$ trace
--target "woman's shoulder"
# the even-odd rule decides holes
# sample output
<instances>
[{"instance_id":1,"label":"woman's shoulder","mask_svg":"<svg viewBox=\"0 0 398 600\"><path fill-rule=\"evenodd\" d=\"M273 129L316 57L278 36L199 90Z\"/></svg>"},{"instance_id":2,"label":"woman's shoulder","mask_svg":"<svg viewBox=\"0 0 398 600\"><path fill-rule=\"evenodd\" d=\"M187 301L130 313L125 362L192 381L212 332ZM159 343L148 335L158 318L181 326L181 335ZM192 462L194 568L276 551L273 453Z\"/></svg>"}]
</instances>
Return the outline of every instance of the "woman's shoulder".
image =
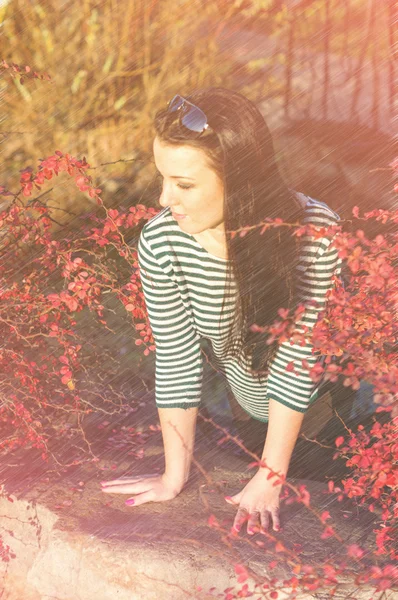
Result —
<instances>
[{"instance_id":1,"label":"woman's shoulder","mask_svg":"<svg viewBox=\"0 0 398 600\"><path fill-rule=\"evenodd\" d=\"M167 206L145 223L140 233L138 243L138 259L141 266L148 270L148 272L156 273L159 267L169 276L173 277L173 263L172 258L175 254L175 238L178 234L176 223L171 214L170 210Z\"/></svg>"},{"instance_id":2,"label":"woman's shoulder","mask_svg":"<svg viewBox=\"0 0 398 600\"><path fill-rule=\"evenodd\" d=\"M143 236L146 238L154 238L161 237L172 231L177 230L178 226L176 222L172 217L171 212L169 206L160 211L146 223L142 229L141 234Z\"/></svg>"},{"instance_id":3,"label":"woman's shoulder","mask_svg":"<svg viewBox=\"0 0 398 600\"><path fill-rule=\"evenodd\" d=\"M300 192L295 192L304 210L303 223L310 223L310 222L322 224L332 224L341 220L340 215L324 202L307 195Z\"/></svg>"},{"instance_id":4,"label":"woman's shoulder","mask_svg":"<svg viewBox=\"0 0 398 600\"><path fill-rule=\"evenodd\" d=\"M141 262L145 263L149 260L155 260L164 267L169 265L169 259L171 252L171 248L170 235L174 229L173 220L170 211L167 207L160 211L153 217L144 224L139 235L138 246L138 251Z\"/></svg>"},{"instance_id":5,"label":"woman's shoulder","mask_svg":"<svg viewBox=\"0 0 398 600\"><path fill-rule=\"evenodd\" d=\"M182 232L174 218L173 219L169 206L160 211L145 224L140 233L140 238L145 240L152 247L153 251L157 248L162 249L163 253L171 250L176 245L178 246L182 241Z\"/></svg>"},{"instance_id":6,"label":"woman's shoulder","mask_svg":"<svg viewBox=\"0 0 398 600\"><path fill-rule=\"evenodd\" d=\"M163 260L180 261L187 257L191 260L195 260L200 254L197 247L197 243L191 235L182 231L177 222L172 215L169 207L166 207L149 220L141 230L140 239L150 247L154 256Z\"/></svg>"}]
</instances>

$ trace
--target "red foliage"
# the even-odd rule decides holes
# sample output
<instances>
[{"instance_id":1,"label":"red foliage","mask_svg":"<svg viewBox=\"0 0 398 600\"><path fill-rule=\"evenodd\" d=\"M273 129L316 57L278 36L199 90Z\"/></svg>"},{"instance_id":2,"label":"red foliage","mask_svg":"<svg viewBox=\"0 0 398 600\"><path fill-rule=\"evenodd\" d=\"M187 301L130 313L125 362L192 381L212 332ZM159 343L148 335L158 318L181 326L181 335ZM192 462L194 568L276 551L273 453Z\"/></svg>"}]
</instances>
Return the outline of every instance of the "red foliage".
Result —
<instances>
[{"instance_id":1,"label":"red foliage","mask_svg":"<svg viewBox=\"0 0 398 600\"><path fill-rule=\"evenodd\" d=\"M5 258L0 268L7 287L0 292L6 311L0 312L3 334L8 343L0 355L4 366L11 358L14 362L13 376L21 385L12 387L28 393L11 392L0 410L0 419L19 433L1 442L0 447L33 446L41 449L43 459L47 459L46 442L38 417L33 415L29 402L30 397L37 399L36 409L64 403L84 412L84 403L76 390L76 376L82 367L79 357L82 346L76 339L73 315L87 308L96 314L100 324L104 325L102 295L107 290L112 291L125 307L138 336L134 342L147 355L155 349L140 282L136 251L124 243L124 232L153 217L157 212L140 204L125 211L105 208L105 219L73 243L68 240L54 241L49 234L50 222L47 208L33 202L31 206L41 217L33 217L27 208L17 204L18 194L10 207L0 215L0 224L7 230L3 243ZM296 234L333 235L333 241L352 272L350 284L344 289L337 279L335 289L330 292L328 305L312 331L297 332L295 325L306 309L302 304L292 313L282 308L278 311L279 319L268 330L268 341L293 339L299 343L308 339L327 357L325 363L311 367L304 361L314 381L343 378L345 385L357 388L363 378L373 384L378 393L376 398L384 410L388 401L392 417L397 413L397 357L392 351L398 333L396 314L397 298L396 241L380 235L369 241L360 229L355 236L344 233L334 226L331 231L296 226ZM370 433L351 433L348 444L342 436L336 439L337 455L344 456L353 474L342 482L342 489L329 482L329 492L358 499L361 504L369 503L369 510L381 509L382 524L374 533L379 554L387 555L393 560L397 558L392 545L397 517L398 497L396 419L385 425L375 423ZM21 190L27 198L47 180L64 171L74 177L77 187L102 205L101 190L94 187L86 172L89 166L85 159L79 160L58 151L41 162L37 174L26 168L21 175ZM100 267L102 249L110 245L132 266L128 284L118 288L110 271ZM332 580L340 570L325 564L321 574L304 565L301 577L296 570L291 586L313 591ZM43 249L32 262L34 268L20 281L14 281L15 241ZM60 272L66 284L63 290L45 294L39 272L50 274ZM285 503L300 502L311 511L310 495L304 484ZM322 539L337 535L334 526L325 523L331 518L327 510L317 517L323 525ZM398 221L397 213L374 211L365 218ZM378 589L386 589L391 583L391 571L376 576ZM365 552L353 543L347 549L348 558L360 560ZM244 565L235 565L239 583L245 582L249 575ZM214 515L210 515L208 525L217 530L223 529ZM48 341L51 337L59 346L59 352L48 352ZM42 364L27 357L33 346L37 357L46 357ZM280 540L273 549L277 553L287 552ZM65 391L56 393L57 380L65 387ZM86 256L98 258L98 263L93 266ZM1 187L0 194L8 197L11 193ZM240 598L250 594L246 589L240 591ZM269 590L276 598L277 590ZM252 330L262 330L253 324ZM293 361L288 369L294 371Z\"/></svg>"},{"instance_id":2,"label":"red foliage","mask_svg":"<svg viewBox=\"0 0 398 600\"><path fill-rule=\"evenodd\" d=\"M0 272L4 285L0 291L0 323L2 339L6 341L0 350L4 389L0 411L0 423L8 428L12 435L1 438L0 451L22 446L40 449L43 460L48 460L46 436L41 420L50 409L67 406L79 413L92 412L79 393L78 375L83 369L82 346L75 331L74 315L88 308L105 328L103 293L112 292L124 307L136 333L136 344L146 356L156 348L147 315L139 275L137 251L125 243L124 234L152 217L158 212L140 204L127 210L106 209L87 171L90 167L87 162L57 151L53 155L41 161L36 174L30 167L21 171L19 192L14 194L0 186L0 196L14 198L9 207L0 214L0 225L4 233L1 241L3 253ZM339 279L328 297L328 304L312 331L298 332L294 326L306 308L301 305L293 312L280 308L277 321L267 330L269 343L291 339L299 343L309 339L326 358L325 362L309 368L313 381L343 379L344 385L357 389L363 379L374 386L381 411L389 411L390 421L382 425L376 421L368 434L362 428L335 439L336 455L344 458L351 472L338 488L332 481L328 485L328 493L337 493L339 500L346 496L380 515L380 523L375 532L376 554L395 561L398 557L394 545L397 535L398 501L398 435L398 354L395 349L398 337L397 232L368 239L360 228L353 234L343 232L341 227L323 228L282 223L280 219L268 219L259 225L264 233L268 227L292 226L296 236L311 235L317 238L330 235L350 271L350 281L344 289ZM97 219L97 226L85 232L80 239L55 241L50 234L51 221L47 207L35 200L24 206L18 195L28 198L45 183L63 172L73 177L78 189L97 201L104 211L104 220ZM284 583L294 589L313 591L336 583L338 574L347 572L347 565L305 565L278 540L273 551L280 555L288 554L294 577ZM390 589L398 579L398 569L393 565L367 567L361 562L366 552L358 544L351 544L345 550L346 557L355 562L355 583L371 583L377 591ZM312 507L309 491L301 484L285 502L299 502L316 515L322 528L321 538L339 537L328 510L318 515ZM129 264L129 282L120 286L117 276L103 259L108 246ZM374 210L360 217L359 208L354 207L353 218L398 224L398 211ZM36 72L3 62L0 68L24 76L39 77ZM47 291L48 278L60 274L64 281L64 289ZM250 575L244 565L234 564L238 583L244 583ZM278 598L275 578L265 584L271 598ZM215 515L211 514L207 525L217 530L223 530ZM1 553L3 561L16 556L2 544ZM246 584L236 597L247 597L251 595ZM25 249L34 250L34 258L24 259ZM389 165L398 172L398 158ZM14 267L24 264L23 275ZM265 331L253 324L252 331ZM294 363L288 369L294 373Z\"/></svg>"}]
</instances>

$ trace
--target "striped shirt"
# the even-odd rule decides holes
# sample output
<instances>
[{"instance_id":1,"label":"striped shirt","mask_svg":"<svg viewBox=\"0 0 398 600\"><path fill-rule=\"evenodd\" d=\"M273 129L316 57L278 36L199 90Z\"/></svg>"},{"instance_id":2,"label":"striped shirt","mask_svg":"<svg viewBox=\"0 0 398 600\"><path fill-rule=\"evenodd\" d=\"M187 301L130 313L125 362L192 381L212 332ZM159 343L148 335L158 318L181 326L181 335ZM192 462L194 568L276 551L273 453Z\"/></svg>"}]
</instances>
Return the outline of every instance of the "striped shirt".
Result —
<instances>
[{"instance_id":1,"label":"striped shirt","mask_svg":"<svg viewBox=\"0 0 398 600\"><path fill-rule=\"evenodd\" d=\"M237 401L245 411L257 420L268 422L268 405L271 398L302 414L317 397L319 385L311 380L308 369L303 367L302 360L306 360L311 366L324 360L308 341L303 347L288 341L281 344L269 368L269 373L261 383L250 371L247 359L239 360L223 353L226 335L232 321L235 304L236 285L233 280L231 292L225 303L224 315L221 311L228 259L216 257L203 248L193 236L181 230L167 207L146 223L141 232L138 244L138 259L145 302L156 348L155 391L157 408L196 407L200 406L203 369L201 339L206 338L210 341L216 367L226 379ZM317 307L309 306L297 324L312 328L317 320L319 311L325 307L327 291L334 286L332 276L341 274L341 262L337 249L331 246L331 238L302 236L303 245L297 266L297 287L300 303L313 299L318 303ZM341 218L324 203L298 193L305 206L302 224L311 223L318 227L336 224ZM286 366L294 360L294 372L286 371Z\"/></svg>"}]
</instances>

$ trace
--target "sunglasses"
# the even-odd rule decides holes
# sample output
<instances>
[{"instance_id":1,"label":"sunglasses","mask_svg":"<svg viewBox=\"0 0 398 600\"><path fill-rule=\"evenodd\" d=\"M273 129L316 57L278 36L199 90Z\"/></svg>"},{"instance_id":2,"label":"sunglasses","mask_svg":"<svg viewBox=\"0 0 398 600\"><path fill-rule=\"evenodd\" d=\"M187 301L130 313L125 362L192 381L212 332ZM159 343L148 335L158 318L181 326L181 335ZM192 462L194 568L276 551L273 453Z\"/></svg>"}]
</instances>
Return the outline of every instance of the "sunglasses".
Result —
<instances>
[{"instance_id":1,"label":"sunglasses","mask_svg":"<svg viewBox=\"0 0 398 600\"><path fill-rule=\"evenodd\" d=\"M202 110L179 95L175 95L169 103L167 110L170 112L181 111L180 123L190 130L201 134L209 127L206 116Z\"/></svg>"}]
</instances>

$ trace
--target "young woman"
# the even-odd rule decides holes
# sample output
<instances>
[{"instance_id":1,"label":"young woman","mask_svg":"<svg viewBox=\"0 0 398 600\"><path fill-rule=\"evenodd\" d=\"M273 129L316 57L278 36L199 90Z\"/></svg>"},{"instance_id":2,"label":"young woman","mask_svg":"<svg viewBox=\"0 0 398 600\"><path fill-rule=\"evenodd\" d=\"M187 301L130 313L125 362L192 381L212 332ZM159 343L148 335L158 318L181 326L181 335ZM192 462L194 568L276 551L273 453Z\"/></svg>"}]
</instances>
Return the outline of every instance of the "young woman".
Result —
<instances>
[{"instance_id":1,"label":"young woman","mask_svg":"<svg viewBox=\"0 0 398 600\"><path fill-rule=\"evenodd\" d=\"M148 314L156 345L156 398L165 450L165 472L104 482L103 492L129 494L133 505L170 500L180 493L188 479L194 446L196 422L201 393L202 373L201 337L210 339L216 368L224 375L235 399L248 415L268 426L262 456L268 467L286 476L293 451L307 406L316 398L318 385L314 384L301 361L305 359L312 367L319 358L309 343L303 346L289 342L267 345L264 337L249 330L252 324L267 326L275 320L279 308L293 307L306 302L307 308L298 325L313 326L320 310L324 308L327 291L334 285L333 276L341 271L340 260L329 238L295 237L289 227L274 227L260 234L260 228L254 228L245 236L231 236L226 233L276 217L291 223L312 223L318 226L334 225L340 217L325 204L289 189L280 175L269 130L261 114L253 103L239 93L222 88L209 88L196 91L187 98L178 95L155 116L154 160L163 183L159 201L163 209L143 227L138 246L140 272ZM279 500L281 485L274 486L275 478L268 479L269 468L261 467L247 485L228 501L238 506L234 527L238 531L246 520L248 534L256 527L279 529Z\"/></svg>"}]
</instances>

